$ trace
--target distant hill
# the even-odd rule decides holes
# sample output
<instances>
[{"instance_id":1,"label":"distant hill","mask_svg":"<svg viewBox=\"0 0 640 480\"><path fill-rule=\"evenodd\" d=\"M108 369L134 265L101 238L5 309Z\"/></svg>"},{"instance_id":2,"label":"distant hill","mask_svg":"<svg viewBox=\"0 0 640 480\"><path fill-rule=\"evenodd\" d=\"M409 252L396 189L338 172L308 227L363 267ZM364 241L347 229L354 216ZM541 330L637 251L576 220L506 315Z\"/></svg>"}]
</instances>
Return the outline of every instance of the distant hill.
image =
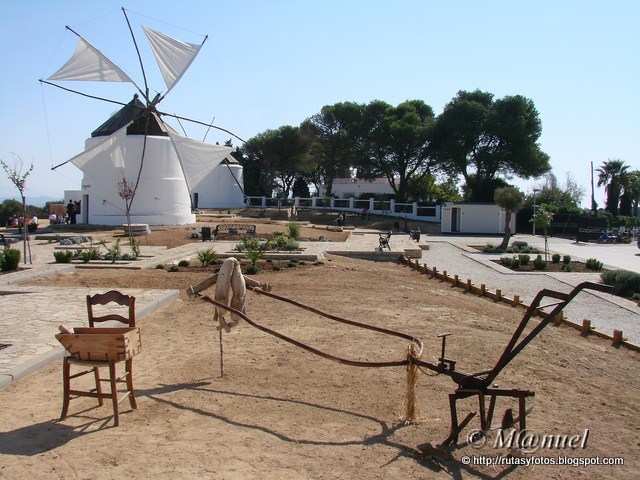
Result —
<instances>
[{"instance_id":1,"label":"distant hill","mask_svg":"<svg viewBox=\"0 0 640 480\"><path fill-rule=\"evenodd\" d=\"M43 207L47 202L51 202L60 201L63 203L63 198L59 197L60 198L45 196L37 196L31 197L27 196L27 205L31 205L39 207ZM0 197L0 202L1 202L7 199L12 199L20 202L21 200L18 194L17 196Z\"/></svg>"}]
</instances>

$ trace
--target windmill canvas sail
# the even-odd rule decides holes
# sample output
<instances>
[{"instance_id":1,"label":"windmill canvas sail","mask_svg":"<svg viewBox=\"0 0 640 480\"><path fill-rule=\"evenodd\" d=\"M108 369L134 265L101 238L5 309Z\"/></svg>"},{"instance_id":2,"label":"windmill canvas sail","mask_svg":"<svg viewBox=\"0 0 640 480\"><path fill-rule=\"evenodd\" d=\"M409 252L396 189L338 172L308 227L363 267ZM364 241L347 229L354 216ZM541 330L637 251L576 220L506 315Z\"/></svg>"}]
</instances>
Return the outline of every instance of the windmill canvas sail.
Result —
<instances>
[{"instance_id":1,"label":"windmill canvas sail","mask_svg":"<svg viewBox=\"0 0 640 480\"><path fill-rule=\"evenodd\" d=\"M129 82L135 84L124 71L123 71L114 63L86 40L80 37L73 55L64 65L49 78L49 80L82 81Z\"/></svg>"},{"instance_id":2,"label":"windmill canvas sail","mask_svg":"<svg viewBox=\"0 0 640 480\"><path fill-rule=\"evenodd\" d=\"M200 45L187 43L151 29L142 25L142 28L148 40L166 85L168 89L167 92L177 83L189 67L198 54L204 42Z\"/></svg>"}]
</instances>

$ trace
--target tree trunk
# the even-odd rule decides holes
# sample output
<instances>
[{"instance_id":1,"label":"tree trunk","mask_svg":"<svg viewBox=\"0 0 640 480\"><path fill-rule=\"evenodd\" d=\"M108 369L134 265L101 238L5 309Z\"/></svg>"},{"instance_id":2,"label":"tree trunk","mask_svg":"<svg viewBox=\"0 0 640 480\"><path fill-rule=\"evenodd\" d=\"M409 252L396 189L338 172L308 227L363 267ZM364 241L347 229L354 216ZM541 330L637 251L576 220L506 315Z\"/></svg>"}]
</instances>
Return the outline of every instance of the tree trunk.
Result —
<instances>
[{"instance_id":1,"label":"tree trunk","mask_svg":"<svg viewBox=\"0 0 640 480\"><path fill-rule=\"evenodd\" d=\"M505 221L504 236L501 244L498 248L501 250L505 250L507 248L510 238L511 234L510 225L511 215L511 211L507 209L506 212L505 217Z\"/></svg>"}]
</instances>

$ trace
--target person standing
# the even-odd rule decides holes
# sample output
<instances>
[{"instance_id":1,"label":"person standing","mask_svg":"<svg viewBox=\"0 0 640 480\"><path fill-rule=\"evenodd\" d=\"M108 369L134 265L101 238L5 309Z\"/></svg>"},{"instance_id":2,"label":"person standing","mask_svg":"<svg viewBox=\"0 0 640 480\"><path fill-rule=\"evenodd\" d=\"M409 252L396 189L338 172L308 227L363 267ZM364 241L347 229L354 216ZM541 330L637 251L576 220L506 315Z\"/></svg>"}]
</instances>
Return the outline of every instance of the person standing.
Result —
<instances>
[{"instance_id":1,"label":"person standing","mask_svg":"<svg viewBox=\"0 0 640 480\"><path fill-rule=\"evenodd\" d=\"M67 206L67 212L68 222L71 224L76 224L76 206L72 200L70 200Z\"/></svg>"}]
</instances>

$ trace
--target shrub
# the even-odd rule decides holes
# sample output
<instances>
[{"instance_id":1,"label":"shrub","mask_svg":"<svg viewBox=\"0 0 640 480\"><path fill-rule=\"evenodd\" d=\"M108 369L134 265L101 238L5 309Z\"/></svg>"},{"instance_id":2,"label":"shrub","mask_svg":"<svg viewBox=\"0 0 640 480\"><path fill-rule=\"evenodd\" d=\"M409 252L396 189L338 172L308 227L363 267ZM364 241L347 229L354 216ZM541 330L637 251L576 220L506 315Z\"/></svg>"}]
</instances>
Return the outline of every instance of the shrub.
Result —
<instances>
[{"instance_id":1,"label":"shrub","mask_svg":"<svg viewBox=\"0 0 640 480\"><path fill-rule=\"evenodd\" d=\"M530 260L530 256L527 254L519 254L518 257L521 265L525 266L529 264Z\"/></svg>"},{"instance_id":2,"label":"shrub","mask_svg":"<svg viewBox=\"0 0 640 480\"><path fill-rule=\"evenodd\" d=\"M180 260L178 264L179 267L189 267L190 263L189 260L185 259L181 260Z\"/></svg>"},{"instance_id":3,"label":"shrub","mask_svg":"<svg viewBox=\"0 0 640 480\"><path fill-rule=\"evenodd\" d=\"M72 251L66 250L68 251L54 251L53 253L56 263L71 263L74 254Z\"/></svg>"},{"instance_id":4,"label":"shrub","mask_svg":"<svg viewBox=\"0 0 640 480\"><path fill-rule=\"evenodd\" d=\"M518 270L520 266L520 260L519 258L514 256L512 259L511 264L511 268L515 270Z\"/></svg>"},{"instance_id":5,"label":"shrub","mask_svg":"<svg viewBox=\"0 0 640 480\"><path fill-rule=\"evenodd\" d=\"M511 246L520 250L524 250L524 249L528 248L528 243L525 241L513 241L511 245L513 245Z\"/></svg>"},{"instance_id":6,"label":"shrub","mask_svg":"<svg viewBox=\"0 0 640 480\"><path fill-rule=\"evenodd\" d=\"M154 268L159 269L164 269L164 265L160 264L159 264Z\"/></svg>"},{"instance_id":7,"label":"shrub","mask_svg":"<svg viewBox=\"0 0 640 480\"><path fill-rule=\"evenodd\" d=\"M567 255L565 255L562 257L562 261L564 265L569 265L571 261L571 256Z\"/></svg>"},{"instance_id":8,"label":"shrub","mask_svg":"<svg viewBox=\"0 0 640 480\"><path fill-rule=\"evenodd\" d=\"M289 236L293 239L297 239L299 238L300 230L300 225L297 223L293 222L289 222L288 224Z\"/></svg>"},{"instance_id":9,"label":"shrub","mask_svg":"<svg viewBox=\"0 0 640 480\"><path fill-rule=\"evenodd\" d=\"M256 274L258 271L258 269L256 265L248 265L246 268L246 273L250 275Z\"/></svg>"},{"instance_id":10,"label":"shrub","mask_svg":"<svg viewBox=\"0 0 640 480\"><path fill-rule=\"evenodd\" d=\"M169 269L168 271L171 272L179 272L179 267L176 265L172 265Z\"/></svg>"},{"instance_id":11,"label":"shrub","mask_svg":"<svg viewBox=\"0 0 640 480\"><path fill-rule=\"evenodd\" d=\"M286 266L288 267L286 268L294 268L296 267L296 263L292 261L289 261Z\"/></svg>"},{"instance_id":12,"label":"shrub","mask_svg":"<svg viewBox=\"0 0 640 480\"><path fill-rule=\"evenodd\" d=\"M588 258L586 262L586 268L590 270L601 271L603 267L603 263L593 258Z\"/></svg>"},{"instance_id":13,"label":"shrub","mask_svg":"<svg viewBox=\"0 0 640 480\"><path fill-rule=\"evenodd\" d=\"M91 259L93 259L95 251L93 249L89 249L80 253L80 258L82 259L83 263L89 263Z\"/></svg>"},{"instance_id":14,"label":"shrub","mask_svg":"<svg viewBox=\"0 0 640 480\"><path fill-rule=\"evenodd\" d=\"M535 270L545 270L547 265L547 263L543 260L541 255L537 255L536 259L533 261L533 265Z\"/></svg>"},{"instance_id":15,"label":"shrub","mask_svg":"<svg viewBox=\"0 0 640 480\"><path fill-rule=\"evenodd\" d=\"M489 243L482 249L483 253L492 253L495 251L495 247L493 244Z\"/></svg>"},{"instance_id":16,"label":"shrub","mask_svg":"<svg viewBox=\"0 0 640 480\"><path fill-rule=\"evenodd\" d=\"M200 262L202 267L205 267L215 262L217 256L213 248L209 248L205 250L200 250L196 251L198 259Z\"/></svg>"},{"instance_id":17,"label":"shrub","mask_svg":"<svg viewBox=\"0 0 640 480\"><path fill-rule=\"evenodd\" d=\"M563 271L570 272L572 271L572 268L570 263L563 263L562 268Z\"/></svg>"},{"instance_id":18,"label":"shrub","mask_svg":"<svg viewBox=\"0 0 640 480\"><path fill-rule=\"evenodd\" d=\"M601 278L604 283L614 287L613 294L624 297L632 297L636 294L640 293L640 274L624 270L617 270L613 271L606 271L601 274Z\"/></svg>"},{"instance_id":19,"label":"shrub","mask_svg":"<svg viewBox=\"0 0 640 480\"><path fill-rule=\"evenodd\" d=\"M0 258L0 271L13 271L17 270L20 262L21 251L17 249L6 249L2 251L2 255Z\"/></svg>"},{"instance_id":20,"label":"shrub","mask_svg":"<svg viewBox=\"0 0 640 480\"><path fill-rule=\"evenodd\" d=\"M507 267L510 267L512 263L512 258L510 257L506 257L506 256L500 258L500 262Z\"/></svg>"},{"instance_id":21,"label":"shrub","mask_svg":"<svg viewBox=\"0 0 640 480\"><path fill-rule=\"evenodd\" d=\"M277 265L274 265L273 267L273 271L280 271L281 268Z\"/></svg>"},{"instance_id":22,"label":"shrub","mask_svg":"<svg viewBox=\"0 0 640 480\"><path fill-rule=\"evenodd\" d=\"M275 249L278 250L290 251L294 251L299 249L299 242L292 238L285 235L278 235L273 237L272 241Z\"/></svg>"},{"instance_id":23,"label":"shrub","mask_svg":"<svg viewBox=\"0 0 640 480\"><path fill-rule=\"evenodd\" d=\"M561 255L556 253L552 255L552 261L554 264L558 264L559 263L561 259Z\"/></svg>"}]
</instances>

